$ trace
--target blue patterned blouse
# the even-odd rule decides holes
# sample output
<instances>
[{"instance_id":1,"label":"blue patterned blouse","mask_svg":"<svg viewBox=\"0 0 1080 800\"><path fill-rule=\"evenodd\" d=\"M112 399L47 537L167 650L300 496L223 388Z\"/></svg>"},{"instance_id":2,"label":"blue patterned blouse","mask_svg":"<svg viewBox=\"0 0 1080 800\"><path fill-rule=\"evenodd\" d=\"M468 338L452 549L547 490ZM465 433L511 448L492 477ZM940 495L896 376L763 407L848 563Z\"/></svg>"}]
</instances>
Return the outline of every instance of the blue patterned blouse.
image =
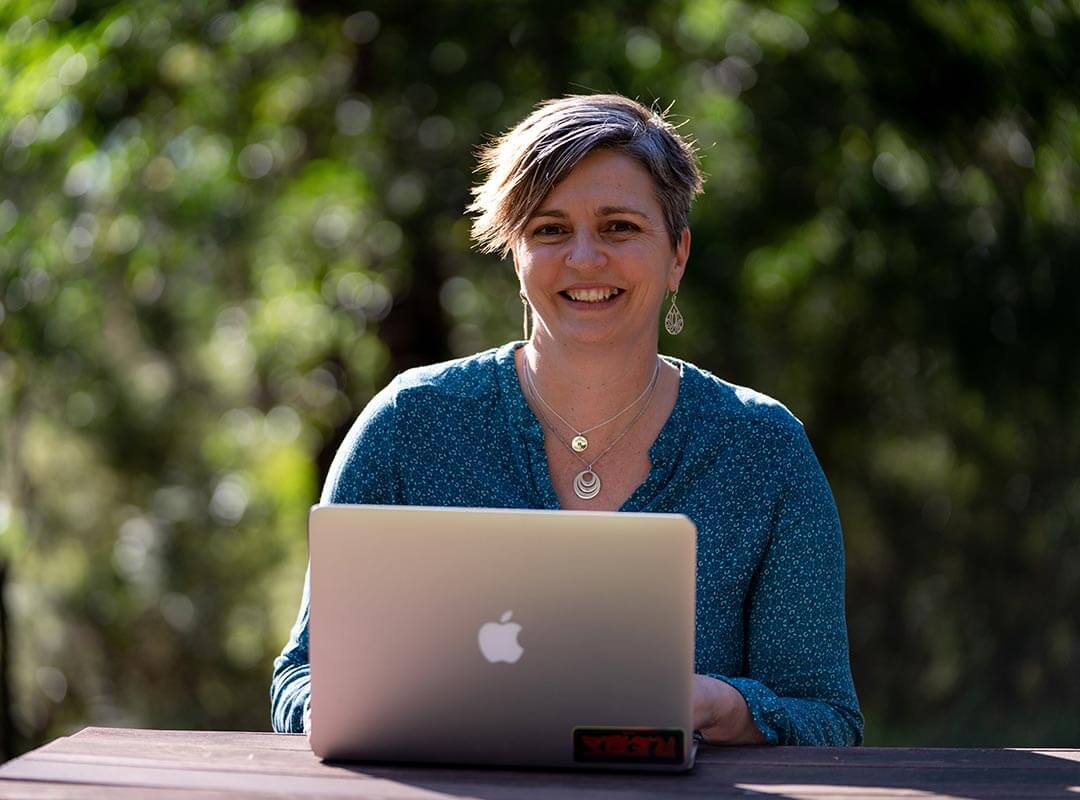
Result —
<instances>
[{"instance_id":1,"label":"blue patterned blouse","mask_svg":"<svg viewBox=\"0 0 1080 800\"><path fill-rule=\"evenodd\" d=\"M771 744L827 746L861 743L863 723L851 676L844 609L844 562L842 534L831 491L800 422L781 404L755 391L729 384L686 362L670 359L682 372L675 408L650 449L651 472L622 507L621 511L684 513L694 521L698 531L695 671L730 683L745 697L755 723ZM520 390L513 358L519 341L463 359L404 372L374 398L358 418L336 456L323 493L322 502L443 506L558 509L559 505L550 478L541 427ZM274 664L271 692L272 723L276 731L300 732L309 690L308 635L308 585L289 641Z\"/></svg>"}]
</instances>

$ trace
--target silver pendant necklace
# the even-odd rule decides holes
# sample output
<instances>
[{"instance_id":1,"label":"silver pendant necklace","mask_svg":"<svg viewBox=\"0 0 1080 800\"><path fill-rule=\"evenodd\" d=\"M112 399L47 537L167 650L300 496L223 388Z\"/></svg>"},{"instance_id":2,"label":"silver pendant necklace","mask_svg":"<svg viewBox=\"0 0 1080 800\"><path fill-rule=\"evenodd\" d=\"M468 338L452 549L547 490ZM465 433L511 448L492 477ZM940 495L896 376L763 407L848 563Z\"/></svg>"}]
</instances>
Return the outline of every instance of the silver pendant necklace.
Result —
<instances>
[{"instance_id":1,"label":"silver pendant necklace","mask_svg":"<svg viewBox=\"0 0 1080 800\"><path fill-rule=\"evenodd\" d=\"M652 378L645 388L630 404L614 415L603 421L583 430L579 430L555 410L539 393L529 378L533 393L542 405L575 434L570 442L570 447L574 452L579 454L587 450L589 443L586 435L607 425L624 415L640 402L650 390L659 373L660 361L658 356ZM523 363L527 372L528 370L527 361L523 358Z\"/></svg>"},{"instance_id":2,"label":"silver pendant necklace","mask_svg":"<svg viewBox=\"0 0 1080 800\"><path fill-rule=\"evenodd\" d=\"M644 392L634 401L634 405L644 396L648 399L619 435L591 462L587 462L573 444L565 442L558 434L545 413L541 410L540 415L543 422L548 429L584 467L575 477L573 483L574 492L580 499L591 500L598 496L602 487L601 480L593 468L631 429L650 406L652 395L656 387L659 374L660 360L657 356L657 363L652 377ZM523 358L522 363L524 379L529 392L539 400L541 404L559 416L543 398L536 389L527 360Z\"/></svg>"}]
</instances>

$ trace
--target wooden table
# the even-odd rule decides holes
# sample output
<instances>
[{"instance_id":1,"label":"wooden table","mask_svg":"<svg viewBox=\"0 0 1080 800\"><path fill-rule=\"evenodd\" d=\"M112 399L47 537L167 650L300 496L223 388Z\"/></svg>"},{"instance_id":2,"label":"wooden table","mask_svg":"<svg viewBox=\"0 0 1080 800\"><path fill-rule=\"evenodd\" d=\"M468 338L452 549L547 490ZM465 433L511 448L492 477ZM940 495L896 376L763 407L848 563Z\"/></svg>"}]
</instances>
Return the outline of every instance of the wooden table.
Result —
<instances>
[{"instance_id":1,"label":"wooden table","mask_svg":"<svg viewBox=\"0 0 1080 800\"><path fill-rule=\"evenodd\" d=\"M211 800L215 798L377 798L381 800L448 800L452 798L710 798L875 798L938 798L1062 798L1080 800L1080 749L789 748L785 747L701 748L695 770L683 775L666 775L324 764L311 753L303 736L265 733L172 731L88 728L0 765L0 798L116 798Z\"/></svg>"}]
</instances>

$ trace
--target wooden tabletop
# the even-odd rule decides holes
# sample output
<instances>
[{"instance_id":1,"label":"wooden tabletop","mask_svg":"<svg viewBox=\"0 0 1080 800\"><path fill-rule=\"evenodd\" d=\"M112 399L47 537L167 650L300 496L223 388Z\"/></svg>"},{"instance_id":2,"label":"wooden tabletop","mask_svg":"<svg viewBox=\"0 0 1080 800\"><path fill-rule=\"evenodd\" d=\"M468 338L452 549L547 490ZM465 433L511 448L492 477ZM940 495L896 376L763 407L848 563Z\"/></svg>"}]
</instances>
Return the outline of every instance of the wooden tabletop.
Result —
<instances>
[{"instance_id":1,"label":"wooden tabletop","mask_svg":"<svg viewBox=\"0 0 1080 800\"><path fill-rule=\"evenodd\" d=\"M381 800L448 800L452 798L651 798L836 798L911 799L1062 798L1080 800L1080 749L1009 749L702 747L694 771L679 775L590 773L412 766L334 765L321 763L311 752L304 736L267 733L88 728L0 765L0 797L13 799L134 798L209 800L216 798L369 798Z\"/></svg>"}]
</instances>

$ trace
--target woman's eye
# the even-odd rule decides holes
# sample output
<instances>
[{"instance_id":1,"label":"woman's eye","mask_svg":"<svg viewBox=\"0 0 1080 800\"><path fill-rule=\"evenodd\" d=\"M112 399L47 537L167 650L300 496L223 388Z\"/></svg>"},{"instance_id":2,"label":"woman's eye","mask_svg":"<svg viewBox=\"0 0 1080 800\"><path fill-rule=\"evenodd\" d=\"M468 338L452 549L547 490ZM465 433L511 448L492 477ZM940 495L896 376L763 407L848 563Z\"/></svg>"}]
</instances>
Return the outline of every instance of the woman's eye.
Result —
<instances>
[{"instance_id":1,"label":"woman's eye","mask_svg":"<svg viewBox=\"0 0 1080 800\"><path fill-rule=\"evenodd\" d=\"M636 231L639 229L637 225L628 221L618 220L610 223L608 228L611 232L618 233L627 233Z\"/></svg>"}]
</instances>

